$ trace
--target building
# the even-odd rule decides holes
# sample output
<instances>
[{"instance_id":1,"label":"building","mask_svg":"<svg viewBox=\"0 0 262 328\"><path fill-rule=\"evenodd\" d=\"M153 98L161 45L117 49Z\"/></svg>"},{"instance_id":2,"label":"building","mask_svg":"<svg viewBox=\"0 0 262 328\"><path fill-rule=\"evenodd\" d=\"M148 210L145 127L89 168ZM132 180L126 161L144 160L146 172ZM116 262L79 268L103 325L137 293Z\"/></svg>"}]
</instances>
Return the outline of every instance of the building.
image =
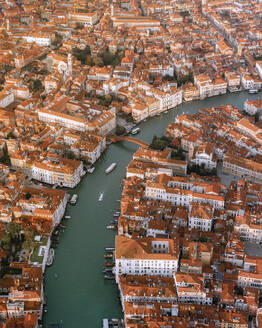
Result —
<instances>
[{"instance_id":1,"label":"building","mask_svg":"<svg viewBox=\"0 0 262 328\"><path fill-rule=\"evenodd\" d=\"M189 212L188 217L188 226L189 230L195 229L203 231L211 231L213 219L213 207L207 204L201 204L191 203Z\"/></svg>"},{"instance_id":2,"label":"building","mask_svg":"<svg viewBox=\"0 0 262 328\"><path fill-rule=\"evenodd\" d=\"M71 160L67 159L61 158L54 161L44 160L40 162L35 162L32 166L32 178L52 185L57 184L60 186L73 188L80 182L81 178L84 173L83 168L83 162Z\"/></svg>"},{"instance_id":3,"label":"building","mask_svg":"<svg viewBox=\"0 0 262 328\"><path fill-rule=\"evenodd\" d=\"M169 239L149 238L151 237L135 239L131 239L121 235L117 235L115 241L116 242L115 267L116 282L119 283L120 275L147 275L167 277L172 277L174 271L177 271L179 256L179 250L173 240Z\"/></svg>"}]
</instances>

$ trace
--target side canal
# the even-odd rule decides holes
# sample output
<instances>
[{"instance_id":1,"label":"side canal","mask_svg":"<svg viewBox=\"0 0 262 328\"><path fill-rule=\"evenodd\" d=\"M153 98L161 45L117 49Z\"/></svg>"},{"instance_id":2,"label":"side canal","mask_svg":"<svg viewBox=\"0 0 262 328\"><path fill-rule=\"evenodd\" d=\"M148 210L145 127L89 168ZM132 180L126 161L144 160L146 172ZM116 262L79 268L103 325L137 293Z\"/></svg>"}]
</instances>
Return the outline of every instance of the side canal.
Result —
<instances>
[{"instance_id":1,"label":"side canal","mask_svg":"<svg viewBox=\"0 0 262 328\"><path fill-rule=\"evenodd\" d=\"M121 191L121 186L127 166L138 146L130 143L125 142L111 145L95 165L96 169L94 173L85 177L81 183L73 192L79 195L78 203L74 206L68 205L67 214L72 218L67 221L65 232L61 234L59 245L55 252L54 264L46 270L45 279L45 292L47 296L47 306L48 310L44 318L44 327L54 327L54 323L63 323L63 328L100 328L102 318L120 318L122 314L117 292L117 286L111 281L103 280L102 268L104 264L104 247L114 245L114 232L105 229L113 218L113 212L119 209L119 202ZM148 120L140 124L141 132L136 137L147 142L151 142L153 135L162 135L170 122L174 121L176 115L196 112L201 108L232 104L242 109L245 100L259 98L261 94L251 95L246 92L241 92L183 104L167 113ZM113 162L117 162L117 167L111 174L105 175L105 169ZM99 203L98 199L101 192L104 193L103 201Z\"/></svg>"}]
</instances>

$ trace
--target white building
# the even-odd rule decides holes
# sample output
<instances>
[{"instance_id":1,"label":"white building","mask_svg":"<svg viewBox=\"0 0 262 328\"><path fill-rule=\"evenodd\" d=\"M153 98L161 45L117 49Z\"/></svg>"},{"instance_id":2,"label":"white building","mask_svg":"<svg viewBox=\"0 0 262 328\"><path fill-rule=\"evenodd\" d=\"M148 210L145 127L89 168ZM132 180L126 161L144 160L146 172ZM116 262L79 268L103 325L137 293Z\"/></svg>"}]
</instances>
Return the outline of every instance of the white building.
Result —
<instances>
[{"instance_id":1,"label":"white building","mask_svg":"<svg viewBox=\"0 0 262 328\"><path fill-rule=\"evenodd\" d=\"M188 216L188 226L189 230L195 229L203 231L211 231L213 219L213 207L207 204L198 204L194 203L190 205L190 210Z\"/></svg>"},{"instance_id":2,"label":"white building","mask_svg":"<svg viewBox=\"0 0 262 328\"><path fill-rule=\"evenodd\" d=\"M53 162L46 160L39 162L35 162L32 166L32 178L49 184L57 184L61 186L73 188L81 181L81 177L84 173L83 168L83 163L79 161L70 160L61 158L58 162Z\"/></svg>"},{"instance_id":3,"label":"white building","mask_svg":"<svg viewBox=\"0 0 262 328\"><path fill-rule=\"evenodd\" d=\"M254 82L253 78L249 75L247 74L243 74L241 78L241 83L244 89L253 89L254 87Z\"/></svg>"},{"instance_id":4,"label":"white building","mask_svg":"<svg viewBox=\"0 0 262 328\"><path fill-rule=\"evenodd\" d=\"M191 163L197 165L201 166L204 165L205 169L211 170L212 169L216 168L217 163L216 161L216 157L214 153L214 145L211 143L202 143L202 144L198 146L194 154L192 160L191 158Z\"/></svg>"},{"instance_id":5,"label":"white building","mask_svg":"<svg viewBox=\"0 0 262 328\"><path fill-rule=\"evenodd\" d=\"M131 239L121 235L117 235L115 240L116 240L115 268L116 282L119 283L119 275L148 275L168 277L172 277L173 273L178 269L179 251L172 239L143 238L135 239Z\"/></svg>"},{"instance_id":6,"label":"white building","mask_svg":"<svg viewBox=\"0 0 262 328\"><path fill-rule=\"evenodd\" d=\"M198 274L187 274L178 272L174 272L174 279L178 298L178 302L184 303L195 304L212 305L212 299L213 301L212 295L207 292L204 287L204 280L202 275Z\"/></svg>"},{"instance_id":7,"label":"white building","mask_svg":"<svg viewBox=\"0 0 262 328\"><path fill-rule=\"evenodd\" d=\"M2 91L4 92L0 92L0 107L4 108L8 106L13 102L14 102L14 95L13 93L9 93Z\"/></svg>"},{"instance_id":8,"label":"white building","mask_svg":"<svg viewBox=\"0 0 262 328\"><path fill-rule=\"evenodd\" d=\"M44 34L32 33L28 33L30 34L23 35L23 39L24 39L29 43L35 43L40 46L50 46L53 39L53 35L51 34Z\"/></svg>"}]
</instances>

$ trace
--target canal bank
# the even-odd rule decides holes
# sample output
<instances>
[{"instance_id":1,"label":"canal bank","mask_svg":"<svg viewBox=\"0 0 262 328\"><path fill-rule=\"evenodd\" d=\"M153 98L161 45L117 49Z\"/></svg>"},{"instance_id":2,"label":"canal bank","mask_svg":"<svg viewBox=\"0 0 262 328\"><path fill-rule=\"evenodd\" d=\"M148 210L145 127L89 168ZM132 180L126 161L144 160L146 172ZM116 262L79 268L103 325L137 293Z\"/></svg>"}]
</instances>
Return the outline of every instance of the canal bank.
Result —
<instances>
[{"instance_id":1,"label":"canal bank","mask_svg":"<svg viewBox=\"0 0 262 328\"><path fill-rule=\"evenodd\" d=\"M66 222L67 228L61 236L59 245L56 251L54 263L46 272L45 283L45 291L47 295L47 305L48 311L44 319L44 327L49 327L50 324L62 321L65 328L78 328L83 327L92 328L101 327L101 318L116 318L121 316L121 309L117 294L117 287L110 281L103 281L102 269L104 262L104 247L114 245L114 233L105 229L113 217L113 212L119 208L119 201L121 193L120 186L125 174L126 167L139 146L125 142L117 144L112 144L95 165L96 169L94 173L86 176L78 187L72 191L80 195L76 206L68 206L67 213L71 218ZM240 92L183 104L165 114L153 118L139 124L141 132L135 137L147 142L151 142L153 135L162 135L170 122L174 121L176 115L196 112L201 108L212 107L229 104L235 105L242 110L245 99L257 99L261 94L251 95L246 92ZM105 170L113 162L117 162L117 168L109 175L105 175ZM103 201L99 203L98 199L101 192L104 193Z\"/></svg>"}]
</instances>

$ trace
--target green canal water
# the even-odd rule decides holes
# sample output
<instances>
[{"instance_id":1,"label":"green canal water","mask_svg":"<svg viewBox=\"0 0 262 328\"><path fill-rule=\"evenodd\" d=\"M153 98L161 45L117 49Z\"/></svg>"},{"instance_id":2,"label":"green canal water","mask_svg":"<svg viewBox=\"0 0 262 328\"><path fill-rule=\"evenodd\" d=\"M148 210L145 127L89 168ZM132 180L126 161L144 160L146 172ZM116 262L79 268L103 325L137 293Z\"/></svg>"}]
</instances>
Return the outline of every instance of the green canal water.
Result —
<instances>
[{"instance_id":1,"label":"green canal water","mask_svg":"<svg viewBox=\"0 0 262 328\"><path fill-rule=\"evenodd\" d=\"M138 146L127 142L111 145L96 164L96 171L90 175L86 175L80 185L73 191L79 195L78 203L74 206L68 206L66 214L72 217L66 224L65 232L61 234L59 245L55 253L55 259L52 267L47 268L45 276L45 289L48 311L44 317L44 327L54 327L54 323L63 322L63 328L101 328L102 318L120 318L122 314L117 292L117 288L112 281L104 281L102 271L104 260L104 247L114 245L114 232L105 229L112 219L114 211L119 209L119 202L121 191L121 183L124 177L126 168ZM261 94L251 95L246 92L241 92L183 104L167 113L148 120L140 124L141 132L136 137L149 143L155 134L159 136L163 134L168 124L174 121L176 115L183 113L193 113L203 108L229 104L233 104L242 110L245 99L258 99ZM117 162L117 168L109 175L105 175L105 169L113 162ZM97 202L101 191L105 194L102 202Z\"/></svg>"}]
</instances>

